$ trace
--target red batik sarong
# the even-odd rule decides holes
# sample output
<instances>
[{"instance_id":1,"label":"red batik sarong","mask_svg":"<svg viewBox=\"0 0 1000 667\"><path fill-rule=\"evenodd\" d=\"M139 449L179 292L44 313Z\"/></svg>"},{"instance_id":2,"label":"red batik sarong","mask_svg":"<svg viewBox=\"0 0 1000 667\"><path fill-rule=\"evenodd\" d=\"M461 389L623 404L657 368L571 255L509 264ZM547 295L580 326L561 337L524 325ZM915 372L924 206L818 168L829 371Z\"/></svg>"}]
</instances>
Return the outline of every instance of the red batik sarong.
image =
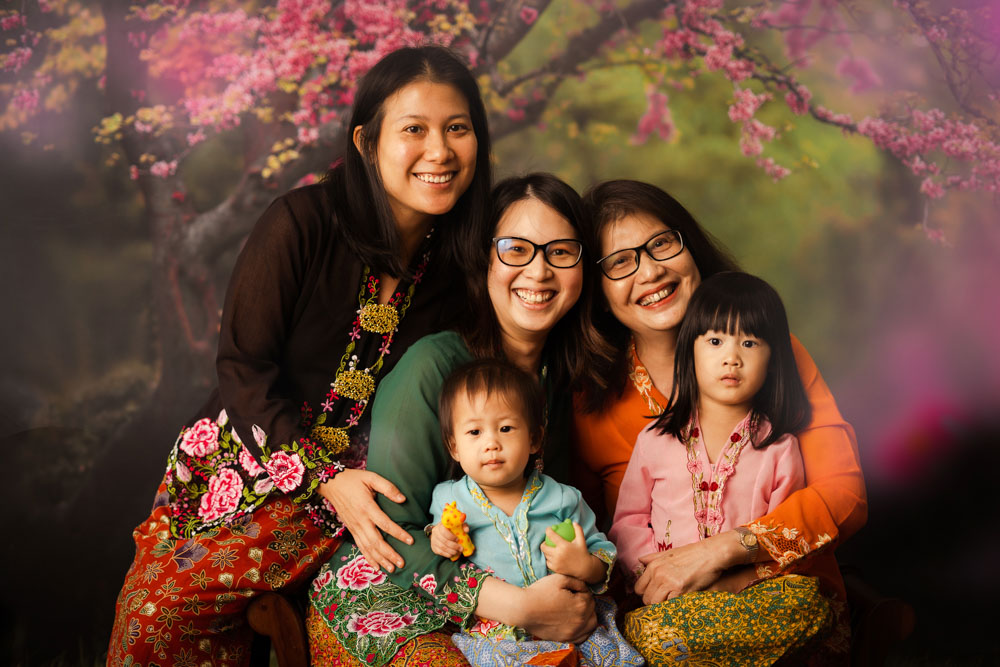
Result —
<instances>
[{"instance_id":1,"label":"red batik sarong","mask_svg":"<svg viewBox=\"0 0 1000 667\"><path fill-rule=\"evenodd\" d=\"M173 538L169 529L171 518L168 505L158 502L148 518L133 531L137 552L119 594L107 665L139 667L151 664L193 667L204 665L247 665L252 632L245 620L246 607L253 598L261 593L304 586L341 541L324 535L300 507L286 497L276 495L251 513L234 521L231 525L217 527L190 538ZM165 497L166 485L160 484L157 500Z\"/></svg>"}]
</instances>

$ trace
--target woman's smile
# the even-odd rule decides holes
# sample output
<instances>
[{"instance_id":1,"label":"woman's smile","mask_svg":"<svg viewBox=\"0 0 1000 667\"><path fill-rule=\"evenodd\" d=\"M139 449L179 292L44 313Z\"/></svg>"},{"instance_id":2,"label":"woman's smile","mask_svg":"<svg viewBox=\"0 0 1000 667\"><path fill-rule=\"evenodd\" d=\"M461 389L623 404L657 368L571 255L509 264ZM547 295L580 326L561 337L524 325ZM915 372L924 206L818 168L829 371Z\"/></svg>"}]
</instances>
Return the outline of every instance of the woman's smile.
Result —
<instances>
[{"instance_id":1,"label":"woman's smile","mask_svg":"<svg viewBox=\"0 0 1000 667\"><path fill-rule=\"evenodd\" d=\"M523 341L543 339L576 302L580 295L583 283L583 268L581 263L565 268L557 268L547 262L543 251L538 250L530 262L522 266L510 266L500 261L495 251L491 255L488 277L488 290L501 330L505 336ZM577 238L576 230L565 218L552 208L536 199L530 198L516 202L509 206L494 230L495 237L515 237L541 246L555 240Z\"/></svg>"}]
</instances>

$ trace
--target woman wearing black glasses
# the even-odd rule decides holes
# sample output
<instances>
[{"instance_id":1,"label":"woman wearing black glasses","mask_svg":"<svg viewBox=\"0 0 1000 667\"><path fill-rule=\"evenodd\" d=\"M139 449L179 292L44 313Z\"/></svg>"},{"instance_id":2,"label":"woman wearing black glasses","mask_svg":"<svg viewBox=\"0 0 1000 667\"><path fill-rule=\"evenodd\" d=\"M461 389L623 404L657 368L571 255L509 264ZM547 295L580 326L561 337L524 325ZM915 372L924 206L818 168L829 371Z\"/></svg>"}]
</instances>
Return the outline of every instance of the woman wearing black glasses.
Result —
<instances>
[{"instance_id":1,"label":"woman wearing black glasses","mask_svg":"<svg viewBox=\"0 0 1000 667\"><path fill-rule=\"evenodd\" d=\"M547 417L543 455L545 473L563 482L569 473L570 390L583 371L596 339L591 326L589 280L597 267L586 259L582 241L589 226L578 194L561 180L547 174L534 174L501 182L493 191L493 212L489 225L476 230L477 242L471 252L470 299L458 330L428 336L414 344L380 385L373 410L367 469L393 482L407 498L402 504L378 501L385 513L409 534L414 543L407 545L389 535L386 547L397 551L396 566L381 571L368 565L359 550L347 544L336 552L314 581L307 621L314 664L330 664L347 652L364 664L383 665L401 653L437 665L466 664L442 628L447 622L470 627L478 617L524 628L539 638L575 642L583 641L595 626L594 603L584 583L562 575L546 575L524 589L507 584L466 563L439 558L432 553L424 529L432 520L429 509L434 486L447 478L450 459L442 443L437 411L439 393L445 377L456 367L475 358L502 357L537 377L546 393Z\"/></svg>"},{"instance_id":2,"label":"woman wearing black glasses","mask_svg":"<svg viewBox=\"0 0 1000 667\"><path fill-rule=\"evenodd\" d=\"M817 632L816 628L774 619L773 628L752 630L749 624L769 615L740 613L739 605L723 597L691 598L685 594L714 588L734 592L759 579L795 572L817 576L834 610L832 629L827 629L827 650L843 655L847 648L844 584L829 545L847 538L864 524L867 514L866 494L853 429L843 420L829 390L804 347L793 337L793 352L812 407L812 422L798 435L808 486L790 496L773 512L735 530L723 531L699 542L674 549L668 548L644 556L645 569L634 585L645 606L625 625L626 634L648 630L656 636L665 662L691 657L726 664L771 664L765 655L780 656ZM674 353L678 332L690 299L701 280L721 271L737 269L736 264L679 202L654 185L620 179L595 185L583 198L594 220L594 235L584 240L599 250L600 284L596 327L612 344L612 352L593 359L584 391L575 398L574 442L593 486L600 486L607 517L613 516L621 482L638 434L668 407L674 380ZM704 628L688 631L688 602L699 614L714 613L728 634ZM724 488L713 488L714 480L706 474L701 484L710 507L720 507ZM668 626L676 632L666 641L656 633ZM725 652L736 645L744 647L741 659ZM591 504L599 514L602 503L591 497ZM738 599L746 608L752 593ZM801 611L793 617L806 620L808 614ZM716 602L725 607L706 612ZM670 540L654 536L666 546Z\"/></svg>"}]
</instances>

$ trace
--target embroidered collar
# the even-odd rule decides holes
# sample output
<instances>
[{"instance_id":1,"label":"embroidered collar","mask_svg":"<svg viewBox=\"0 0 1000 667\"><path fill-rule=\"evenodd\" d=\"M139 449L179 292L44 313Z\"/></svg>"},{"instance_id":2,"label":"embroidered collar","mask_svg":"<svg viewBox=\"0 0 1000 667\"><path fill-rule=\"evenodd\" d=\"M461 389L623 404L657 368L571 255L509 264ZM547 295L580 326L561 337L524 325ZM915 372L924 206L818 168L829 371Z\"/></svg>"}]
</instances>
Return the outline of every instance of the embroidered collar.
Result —
<instances>
[{"instance_id":1,"label":"embroidered collar","mask_svg":"<svg viewBox=\"0 0 1000 667\"><path fill-rule=\"evenodd\" d=\"M658 417L664 410L665 406L662 406L659 402L652 394L656 390L649 375L647 370L643 365L637 354L634 339L631 339L629 345L628 360L629 364L628 371L628 376L636 389L645 401L651 414Z\"/></svg>"},{"instance_id":2,"label":"embroidered collar","mask_svg":"<svg viewBox=\"0 0 1000 667\"><path fill-rule=\"evenodd\" d=\"M695 518L698 524L699 534L701 539L717 534L724 520L724 516L721 506L725 487L728 480L734 473L740 454L756 435L759 424L759 416L752 409L737 426L721 452L707 479L700 453L706 451L701 436L697 412L682 434L682 441L687 451L687 470L691 475Z\"/></svg>"}]
</instances>

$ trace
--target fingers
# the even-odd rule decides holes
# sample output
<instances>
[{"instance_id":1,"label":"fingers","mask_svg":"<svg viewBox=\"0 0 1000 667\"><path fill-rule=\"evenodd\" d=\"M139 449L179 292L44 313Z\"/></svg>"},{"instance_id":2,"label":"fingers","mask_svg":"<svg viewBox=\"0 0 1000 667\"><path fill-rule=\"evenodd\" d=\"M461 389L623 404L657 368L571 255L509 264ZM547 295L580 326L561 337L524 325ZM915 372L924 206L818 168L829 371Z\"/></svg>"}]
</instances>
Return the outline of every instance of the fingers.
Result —
<instances>
[{"instance_id":1,"label":"fingers","mask_svg":"<svg viewBox=\"0 0 1000 667\"><path fill-rule=\"evenodd\" d=\"M383 495L389 499L397 503L401 503L405 502L405 497L394 484L376 473L372 472L366 471L366 484L373 490Z\"/></svg>"},{"instance_id":2,"label":"fingers","mask_svg":"<svg viewBox=\"0 0 1000 667\"><path fill-rule=\"evenodd\" d=\"M580 580L574 577L564 576L564 580L562 584L562 587L573 592L582 593L589 592L588 586Z\"/></svg>"},{"instance_id":3,"label":"fingers","mask_svg":"<svg viewBox=\"0 0 1000 667\"><path fill-rule=\"evenodd\" d=\"M389 518L378 506L373 503L373 518L375 525L388 535L408 545L412 545L414 541L412 536Z\"/></svg>"},{"instance_id":4,"label":"fingers","mask_svg":"<svg viewBox=\"0 0 1000 667\"><path fill-rule=\"evenodd\" d=\"M372 526L368 529L362 530L360 536L355 535L355 541L362 553L369 561L390 573L394 572L396 568L405 566L402 558L382 537L376 527Z\"/></svg>"},{"instance_id":5,"label":"fingers","mask_svg":"<svg viewBox=\"0 0 1000 667\"><path fill-rule=\"evenodd\" d=\"M573 543L579 546L586 548L586 541L584 535L583 530L581 526L578 522L574 521L573 524L575 532Z\"/></svg>"}]
</instances>

